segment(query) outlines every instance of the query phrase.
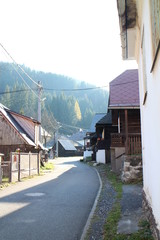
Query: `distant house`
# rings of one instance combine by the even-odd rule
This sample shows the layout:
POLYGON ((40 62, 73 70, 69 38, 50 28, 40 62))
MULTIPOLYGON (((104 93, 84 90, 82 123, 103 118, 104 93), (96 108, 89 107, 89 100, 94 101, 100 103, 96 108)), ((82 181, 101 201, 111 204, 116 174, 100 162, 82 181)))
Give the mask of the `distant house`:
POLYGON ((122 165, 123 155, 130 155, 141 154, 141 132, 140 113, 139 92, 138 69, 128 70, 124 72, 112 81, 111 80, 110 85, 109 100, 108 109, 112 111, 112 126, 117 127, 117 132, 111 133, 111 159, 112 169, 116 172, 121 171, 122 165))
POLYGON ((39 142, 39 131, 40 123, 36 120, 32 118, 22 115, 12 111, 6 107, 4 105, 0 104, 0 150, 4 155, 4 160, 9 160, 10 152, 15 151, 18 147, 21 151, 25 152, 34 151, 34 152, 38 150, 39 142))
POLYGON ((41 127, 41 140, 43 144, 45 147, 46 148, 47 143, 52 137, 45 129, 41 127))
POLYGON ((61 157, 67 157, 76 156, 77 150, 73 144, 71 140, 65 139, 59 139, 58 142, 58 156, 61 157))
POLYGON ((97 140, 96 127, 96 123, 106 115, 103 113, 96 113, 92 120, 90 128, 88 131, 87 133, 86 131, 86 136, 84 138, 84 152, 83 156, 85 160, 87 157, 91 157, 91 155, 94 161, 95 159, 95 154, 96 154, 94 150, 94 146, 95 146, 97 140))
POLYGON ((160 129, 159 125, 160 117, 160 44, 160 0, 134 0, 136 1, 128 0, 117 0, 120 29, 122 52, 123 59, 134 59, 138 62, 139 74, 140 98, 142 133, 142 140, 143 172, 143 184, 144 182, 143 191, 143 202, 145 210, 147 210, 147 215, 151 224, 155 239, 160 239, 160 189, 159 185, 160 181, 160 156, 159 152, 160 140, 160 129))
POLYGON ((116 126, 112 126, 112 113, 110 109, 107 114, 96 123, 96 133, 97 137, 96 148, 96 161, 100 163, 107 163, 111 161, 110 156, 111 138, 111 133, 117 132, 117 128, 116 126))
POLYGON ((84 146, 84 140, 80 141, 72 141, 74 140, 71 141, 73 145, 76 149, 77 151, 76 152, 76 156, 83 156, 84 146))
POLYGON ((77 150, 77 155, 79 156, 83 156, 84 148, 84 138, 86 135, 86 130, 82 129, 80 129, 75 133, 73 133, 70 137, 69 135, 68 139, 72 140, 73 144, 77 150))

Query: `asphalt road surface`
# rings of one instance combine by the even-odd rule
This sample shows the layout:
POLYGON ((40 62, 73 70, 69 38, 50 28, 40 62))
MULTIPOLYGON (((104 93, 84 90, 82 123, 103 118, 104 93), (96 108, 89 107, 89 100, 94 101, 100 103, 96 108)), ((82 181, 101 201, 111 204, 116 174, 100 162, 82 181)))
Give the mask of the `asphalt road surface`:
POLYGON ((53 161, 55 165, 55 169, 52 173, 48 173, 44 176, 39 177, 15 184, 0 191, 0 240, 76 240, 80 239, 82 233, 90 212, 94 203, 95 198, 99 189, 99 180, 97 174, 94 169, 85 164, 81 163, 78 158, 60 158, 53 161))

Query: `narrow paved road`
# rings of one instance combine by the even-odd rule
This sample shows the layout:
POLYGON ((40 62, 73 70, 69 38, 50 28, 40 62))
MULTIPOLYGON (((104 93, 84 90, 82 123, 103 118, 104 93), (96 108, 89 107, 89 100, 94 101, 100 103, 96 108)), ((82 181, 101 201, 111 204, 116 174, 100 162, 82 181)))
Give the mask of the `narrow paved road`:
POLYGON ((82 232, 87 220, 99 188, 99 180, 95 170, 80 162, 78 158, 61 158, 53 161, 55 165, 55 170, 51 173, 49 173, 44 176, 18 183, 0 191, 0 240, 76 240, 80 239, 82 232))

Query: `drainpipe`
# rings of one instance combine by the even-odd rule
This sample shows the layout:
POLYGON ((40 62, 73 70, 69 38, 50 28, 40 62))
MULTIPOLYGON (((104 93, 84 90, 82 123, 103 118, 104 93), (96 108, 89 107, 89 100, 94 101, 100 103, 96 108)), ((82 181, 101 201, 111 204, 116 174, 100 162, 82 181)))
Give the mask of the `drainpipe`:
POLYGON ((125 0, 125 20, 126 34, 126 59, 128 59, 128 40, 127 27, 128 29, 127 20, 127 0, 125 0))

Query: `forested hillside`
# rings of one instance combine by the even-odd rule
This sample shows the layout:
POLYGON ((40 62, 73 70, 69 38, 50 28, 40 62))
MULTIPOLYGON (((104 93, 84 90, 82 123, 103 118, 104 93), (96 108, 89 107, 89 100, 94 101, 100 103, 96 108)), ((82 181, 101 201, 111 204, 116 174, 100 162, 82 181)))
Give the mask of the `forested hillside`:
MULTIPOLYGON (((49 73, 34 71, 24 66, 22 66, 25 71, 29 76, 37 82, 40 81, 43 87, 42 94, 42 99, 46 98, 42 103, 42 126, 53 134, 57 126, 57 122, 59 122, 60 130, 64 133, 69 134, 73 133, 76 127, 85 128, 86 130, 90 126, 92 118, 95 113, 104 113, 107 111, 108 97, 108 93, 106 90, 98 89, 92 89, 87 90, 87 88, 95 88, 95 86, 89 84, 84 82, 80 82, 65 76, 49 73)), ((16 66, 10 63, 6 63, 0 62, 0 102, 12 110, 32 117, 37 119, 38 94, 36 85, 16 66)))

